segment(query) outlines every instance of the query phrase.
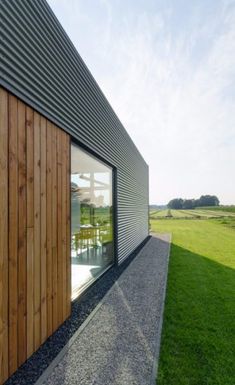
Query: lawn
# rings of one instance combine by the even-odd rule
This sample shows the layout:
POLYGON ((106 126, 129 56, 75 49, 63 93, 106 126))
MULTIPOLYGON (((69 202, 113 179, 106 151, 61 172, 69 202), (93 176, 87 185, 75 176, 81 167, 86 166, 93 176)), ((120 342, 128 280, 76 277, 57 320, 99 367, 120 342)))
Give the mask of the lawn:
POLYGON ((157 219, 161 217, 166 217, 168 214, 169 210, 167 209, 163 210, 157 210, 153 212, 150 212, 150 218, 155 219, 157 219))
POLYGON ((173 219, 185 218, 186 219, 191 219, 195 218, 200 219, 206 219, 224 217, 234 217, 235 219, 235 213, 233 210, 233 206, 225 208, 223 207, 225 206, 221 206, 217 209, 218 208, 211 209, 213 208, 203 208, 197 209, 199 208, 188 210, 184 209, 180 210, 169 209, 159 210, 151 210, 150 213, 150 219, 156 219, 156 220, 164 218, 168 218, 168 220, 171 216, 173 219))
POLYGON ((214 206, 206 207, 202 207, 199 209, 203 209, 215 211, 221 211, 226 212, 235 213, 235 205, 225 206, 221 205, 223 206, 214 206))
POLYGON ((164 318, 158 377, 158 385, 235 385, 235 260, 235 221, 231 218, 227 221, 212 219, 199 220, 193 219, 189 220, 173 219, 151 220, 151 230, 157 232, 172 232, 172 242, 164 318))

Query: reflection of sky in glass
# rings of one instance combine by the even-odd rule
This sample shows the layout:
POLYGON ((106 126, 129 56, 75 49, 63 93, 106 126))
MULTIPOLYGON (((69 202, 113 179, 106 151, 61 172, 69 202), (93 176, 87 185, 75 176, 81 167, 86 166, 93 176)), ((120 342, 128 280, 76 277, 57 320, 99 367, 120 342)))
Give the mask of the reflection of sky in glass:
MULTIPOLYGON (((89 187, 90 185, 89 181, 86 180, 81 178, 80 177, 81 174, 72 174, 71 178, 72 182, 76 183, 79 187, 89 187)), ((83 174, 87 176, 89 175, 87 174, 83 174)))
MULTIPOLYGON (((99 207, 100 206, 110 206, 112 205, 111 196, 110 192, 112 192, 112 185, 110 185, 111 175, 111 171, 107 171, 109 172, 104 172, 94 173, 94 185, 95 189, 94 191, 95 201, 92 199, 90 191, 81 191, 80 196, 80 202, 84 199, 90 198, 90 203, 92 203, 99 207), (101 190, 96 189, 96 187, 103 187, 105 188, 101 190), (104 186, 105 183, 108 186, 104 186)), ((84 173, 82 174, 72 174, 71 177, 71 181, 81 188, 90 188, 90 181, 83 178, 83 176, 86 178, 90 178, 90 174, 88 173, 84 173)))
POLYGON ((105 172, 101 173, 95 173, 95 180, 103 183, 110 184, 110 172, 105 172))

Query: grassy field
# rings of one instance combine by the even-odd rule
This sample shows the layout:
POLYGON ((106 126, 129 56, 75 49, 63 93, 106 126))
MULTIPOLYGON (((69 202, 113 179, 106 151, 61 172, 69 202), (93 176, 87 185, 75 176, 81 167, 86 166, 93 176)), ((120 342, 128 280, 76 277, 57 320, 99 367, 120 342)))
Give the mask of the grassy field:
POLYGON ((189 220, 183 219, 167 219, 151 220, 152 231, 159 232, 172 232, 172 242, 164 318, 158 378, 158 385, 235 385, 235 379, 235 274, 235 218, 231 217, 215 219, 193 219, 189 220))
POLYGON ((235 206, 233 205, 229 205, 231 206, 225 206, 209 207, 202 207, 202 209, 217 211, 230 212, 235 213, 235 206))
POLYGON ((229 207, 226 208, 222 207, 215 208, 217 207, 209 208, 200 208, 189 210, 176 210, 170 209, 160 210, 150 211, 150 219, 154 220, 155 219, 171 218, 176 219, 183 219, 183 218, 187 219, 191 219, 195 218, 200 219, 210 219, 222 217, 234 217, 235 219, 235 211, 233 211, 233 206, 229 207))

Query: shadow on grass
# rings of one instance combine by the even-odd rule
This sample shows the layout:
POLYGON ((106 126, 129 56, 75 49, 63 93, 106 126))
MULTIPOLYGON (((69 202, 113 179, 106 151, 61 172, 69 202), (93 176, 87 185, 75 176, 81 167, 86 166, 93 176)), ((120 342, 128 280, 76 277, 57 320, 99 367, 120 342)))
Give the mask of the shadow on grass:
POLYGON ((234 349, 235 345, 235 270, 213 261, 203 256, 172 244, 168 277, 168 281, 161 346, 159 367, 157 385, 235 385, 235 366, 234 361, 235 353, 234 349))

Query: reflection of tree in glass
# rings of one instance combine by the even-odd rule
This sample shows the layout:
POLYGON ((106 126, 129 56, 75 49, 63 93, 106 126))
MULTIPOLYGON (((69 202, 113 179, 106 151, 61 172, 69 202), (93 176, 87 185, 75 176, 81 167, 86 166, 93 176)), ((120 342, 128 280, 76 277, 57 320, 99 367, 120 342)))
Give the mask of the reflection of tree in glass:
POLYGON ((110 222, 110 212, 111 208, 108 206, 104 207, 100 207, 95 209, 95 212, 96 222, 100 224, 106 223, 110 222))
POLYGON ((71 221, 71 226, 72 234, 77 233, 75 232, 79 231, 80 225, 80 198, 81 194, 80 189, 76 183, 75 182, 71 182, 71 214, 72 212, 71 221))
POLYGON ((81 212, 81 225, 84 225, 91 224, 91 209, 89 204, 85 203, 82 202, 81 205, 80 214, 81 212))

